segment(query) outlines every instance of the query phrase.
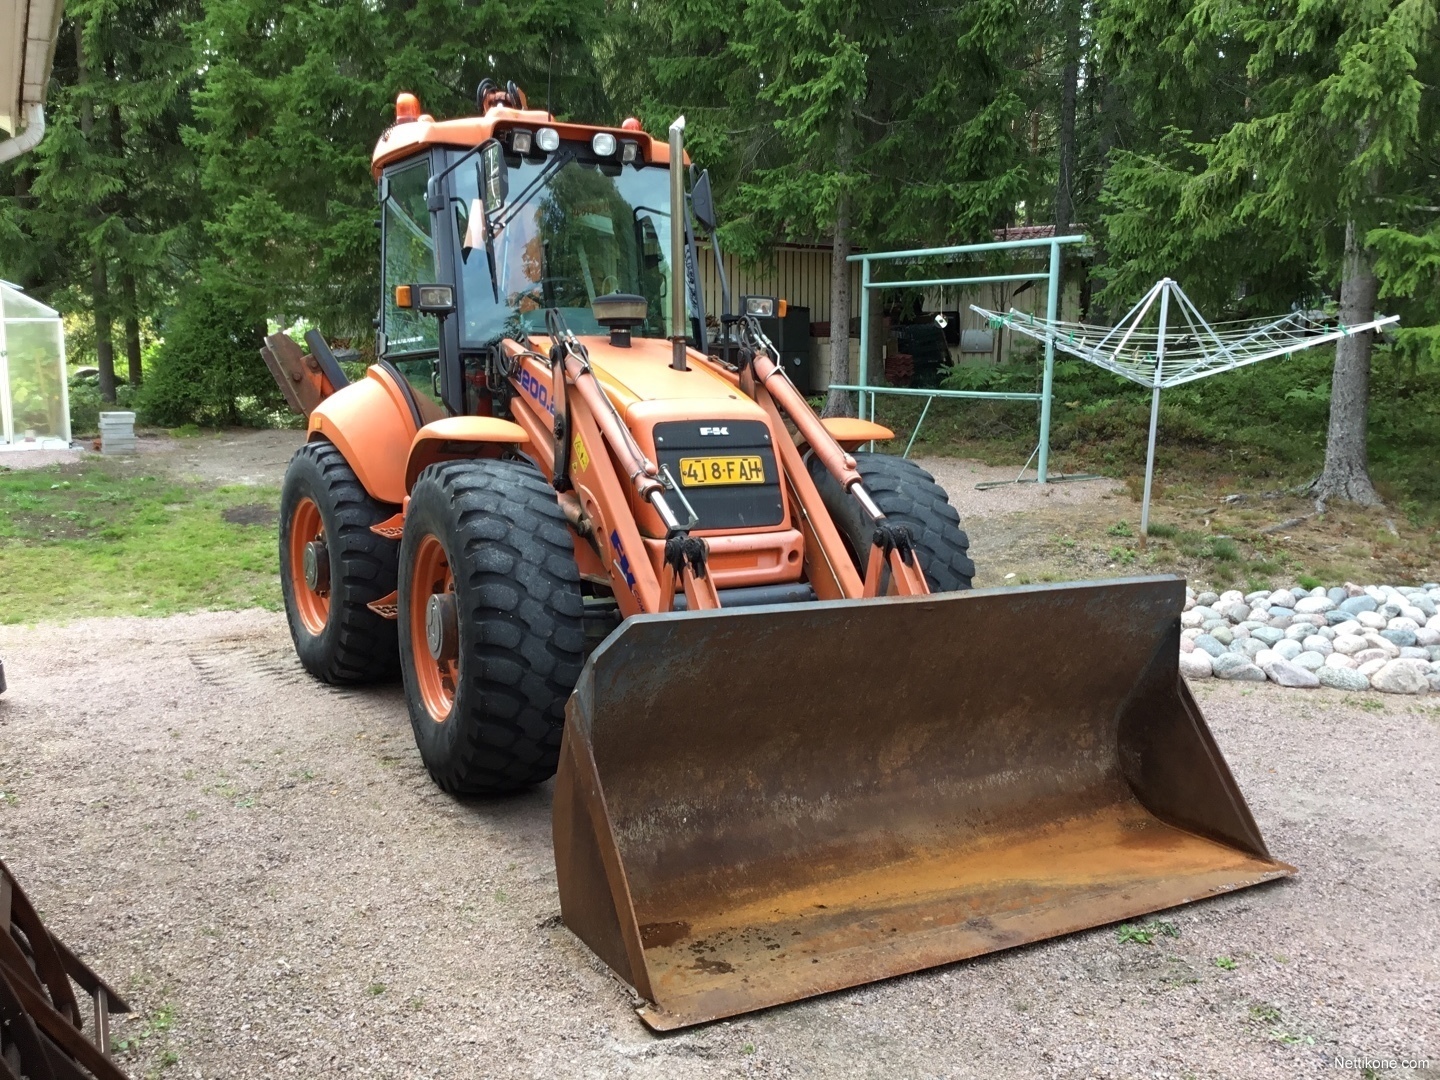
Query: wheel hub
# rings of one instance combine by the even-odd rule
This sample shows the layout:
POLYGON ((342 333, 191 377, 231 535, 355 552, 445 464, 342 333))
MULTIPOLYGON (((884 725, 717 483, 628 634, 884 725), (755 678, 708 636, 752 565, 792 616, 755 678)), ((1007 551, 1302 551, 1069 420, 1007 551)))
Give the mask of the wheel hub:
POLYGON ((304 574, 307 586, 316 593, 328 592, 330 581, 330 572, 328 550, 322 540, 312 540, 305 545, 303 558, 304 574))
POLYGON ((449 592, 433 594, 429 597, 426 610, 426 629, 427 645, 432 659, 441 662, 453 660, 458 652, 458 620, 454 594, 449 592))

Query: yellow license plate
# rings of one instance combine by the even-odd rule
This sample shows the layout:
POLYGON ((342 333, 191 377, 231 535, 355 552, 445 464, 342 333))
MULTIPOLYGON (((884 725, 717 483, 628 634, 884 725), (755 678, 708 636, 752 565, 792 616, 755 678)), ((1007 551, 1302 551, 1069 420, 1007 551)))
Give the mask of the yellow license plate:
POLYGON ((714 485, 761 484, 765 482, 764 460, 758 455, 681 458, 679 462, 679 478, 682 486, 692 487, 714 485))

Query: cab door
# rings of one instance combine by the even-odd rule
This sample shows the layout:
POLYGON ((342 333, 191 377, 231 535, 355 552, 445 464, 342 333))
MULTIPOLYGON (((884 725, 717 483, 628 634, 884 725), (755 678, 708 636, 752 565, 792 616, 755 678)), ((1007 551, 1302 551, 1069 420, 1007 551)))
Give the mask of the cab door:
POLYGON ((450 415, 442 396, 439 368, 441 353, 441 323, 436 317, 396 305, 395 286, 442 281, 431 213, 427 208, 427 188, 432 168, 429 154, 394 166, 384 172, 386 196, 382 205, 382 274, 381 321, 377 353, 400 373, 410 387, 424 423, 450 415))

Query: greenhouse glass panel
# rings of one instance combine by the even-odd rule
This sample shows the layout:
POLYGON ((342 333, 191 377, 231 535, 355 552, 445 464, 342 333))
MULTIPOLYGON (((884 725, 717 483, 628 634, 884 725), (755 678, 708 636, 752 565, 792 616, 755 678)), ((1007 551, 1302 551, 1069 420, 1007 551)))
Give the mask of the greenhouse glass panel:
POLYGON ((58 313, 5 282, 0 282, 0 449, 66 448, 70 440, 67 376, 64 349, 63 326, 58 313))

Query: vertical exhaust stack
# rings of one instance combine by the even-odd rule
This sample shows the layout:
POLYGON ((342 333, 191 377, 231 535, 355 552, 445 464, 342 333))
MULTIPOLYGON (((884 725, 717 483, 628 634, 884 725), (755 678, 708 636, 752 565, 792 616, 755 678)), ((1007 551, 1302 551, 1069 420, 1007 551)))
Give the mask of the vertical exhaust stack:
POLYGON ((1294 869, 1272 858, 1178 668, 1183 579, 1163 577, 975 591, 879 601, 856 600, 630 619, 590 657, 568 707, 553 817, 558 886, 564 923, 648 1001, 639 1014, 651 1028, 671 1030, 1102 925, 1286 876, 1294 869), (1039 665, 1015 646, 1042 625, 1071 646, 1039 665))
POLYGON ((685 233, 684 224, 686 212, 684 178, 683 132, 686 122, 682 114, 669 127, 671 226, 671 268, 672 368, 681 371, 688 370, 686 355, 687 342, 685 330, 686 314, 685 288, 685 233))

